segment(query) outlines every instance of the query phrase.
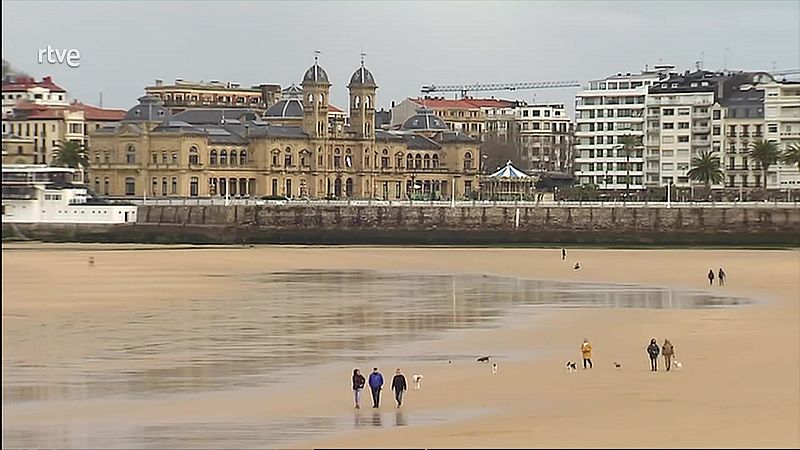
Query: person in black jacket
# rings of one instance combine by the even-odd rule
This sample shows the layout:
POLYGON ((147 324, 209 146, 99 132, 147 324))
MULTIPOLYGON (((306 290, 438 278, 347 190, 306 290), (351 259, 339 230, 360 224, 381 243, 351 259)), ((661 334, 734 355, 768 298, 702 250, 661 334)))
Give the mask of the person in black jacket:
POLYGON ((397 403, 397 407, 400 408, 402 404, 403 393, 407 390, 407 385, 405 376, 402 374, 400 369, 398 368, 392 382, 392 388, 395 393, 395 398, 397 403))
POLYGON ((651 371, 657 371, 657 359, 660 353, 660 349, 655 338, 652 338, 649 345, 647 348, 647 352, 650 358, 651 366, 651 371))
POLYGON ((357 368, 353 370, 352 383, 352 387, 354 392, 355 402, 355 409, 360 409, 361 394, 364 388, 366 381, 365 377, 361 374, 359 369, 357 368))

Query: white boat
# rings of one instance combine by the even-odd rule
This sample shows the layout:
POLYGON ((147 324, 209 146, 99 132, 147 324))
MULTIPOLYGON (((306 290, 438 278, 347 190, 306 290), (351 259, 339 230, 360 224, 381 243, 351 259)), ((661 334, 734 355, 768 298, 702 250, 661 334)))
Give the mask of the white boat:
POLYGON ((113 203, 97 198, 91 198, 83 182, 82 172, 71 168, 53 167, 41 165, 2 164, 2 223, 29 224, 49 223, 56 224, 113 224, 132 223, 136 221, 137 206, 127 203, 113 203))

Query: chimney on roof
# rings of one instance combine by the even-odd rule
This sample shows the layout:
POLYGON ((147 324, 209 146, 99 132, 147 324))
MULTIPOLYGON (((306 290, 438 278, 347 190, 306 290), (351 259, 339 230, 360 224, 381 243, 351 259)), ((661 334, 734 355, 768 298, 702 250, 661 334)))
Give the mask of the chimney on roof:
POLYGON ((395 102, 393 99, 391 102, 391 108, 394 108, 395 106, 395 102))
POLYGON ((43 82, 47 83, 51 83, 52 81, 52 77, 50 76, 47 76, 43 77, 43 82))
POLYGON ((158 87, 163 85, 163 80, 161 79, 155 79, 155 86, 157 86, 158 87))

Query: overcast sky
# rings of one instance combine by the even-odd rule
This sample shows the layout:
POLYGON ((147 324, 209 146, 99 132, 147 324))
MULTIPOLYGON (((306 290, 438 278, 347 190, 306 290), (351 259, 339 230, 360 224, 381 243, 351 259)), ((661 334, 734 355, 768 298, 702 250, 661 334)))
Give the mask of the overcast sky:
MULTIPOLYGON (((50 75, 80 101, 97 104, 101 90, 105 106, 129 108, 155 79, 230 80, 246 84, 299 82, 305 70, 313 63, 314 50, 322 51, 320 62, 332 81, 332 103, 346 107, 346 83, 359 64, 361 51, 366 52, 366 65, 377 79, 379 107, 418 94, 422 84, 572 80, 584 82, 619 72, 638 71, 646 64, 671 63, 682 69, 694 68, 702 53, 705 69, 787 69, 800 68, 800 1, 592 2, 327 2, 168 2, 164 1, 44 2, 2 0, 2 56, 16 68, 38 77, 50 75), (38 49, 51 47, 80 50, 80 68, 38 63, 38 49)), ((490 93, 486 95, 533 101, 562 101, 570 107, 574 100, 574 89, 490 93)))

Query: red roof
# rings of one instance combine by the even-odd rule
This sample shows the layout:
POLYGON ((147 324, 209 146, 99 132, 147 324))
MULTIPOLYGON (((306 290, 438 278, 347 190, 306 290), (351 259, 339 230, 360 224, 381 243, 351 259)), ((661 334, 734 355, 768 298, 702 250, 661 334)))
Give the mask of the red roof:
POLYGON ((453 108, 460 109, 496 108, 503 108, 513 106, 516 102, 498 99, 478 99, 468 98, 456 99, 434 98, 417 98, 411 100, 422 106, 435 109, 453 108))
POLYGON ((75 112, 79 111, 83 111, 85 120, 95 120, 100 121, 104 120, 113 121, 118 121, 122 119, 126 112, 119 109, 105 109, 81 103, 76 100, 67 107, 38 104, 30 101, 25 101, 17 103, 14 107, 14 111, 23 111, 24 118, 33 119, 56 119, 63 118, 65 111, 75 112))
POLYGON ((343 113, 344 111, 333 105, 329 104, 328 107, 329 111, 340 113, 343 113))
POLYGON ((66 92, 66 90, 55 84, 50 76, 46 76, 42 80, 37 82, 33 77, 18 77, 11 82, 2 82, 2 92, 25 92, 29 89, 35 87, 40 87, 48 89, 52 92, 66 92))
POLYGON ((126 110, 116 109, 105 109, 81 103, 75 99, 69 106, 70 111, 83 111, 85 120, 101 120, 118 121, 123 119, 126 113, 126 110))

